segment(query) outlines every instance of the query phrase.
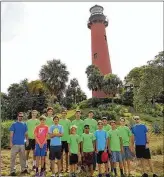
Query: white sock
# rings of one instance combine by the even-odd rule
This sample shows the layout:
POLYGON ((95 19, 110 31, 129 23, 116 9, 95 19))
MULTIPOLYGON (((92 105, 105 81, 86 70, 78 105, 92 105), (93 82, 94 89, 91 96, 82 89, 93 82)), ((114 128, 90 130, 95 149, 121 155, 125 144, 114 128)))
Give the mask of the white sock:
POLYGON ((36 160, 33 161, 33 166, 36 166, 36 160))
POLYGON ((26 166, 28 166, 28 160, 26 160, 26 166))

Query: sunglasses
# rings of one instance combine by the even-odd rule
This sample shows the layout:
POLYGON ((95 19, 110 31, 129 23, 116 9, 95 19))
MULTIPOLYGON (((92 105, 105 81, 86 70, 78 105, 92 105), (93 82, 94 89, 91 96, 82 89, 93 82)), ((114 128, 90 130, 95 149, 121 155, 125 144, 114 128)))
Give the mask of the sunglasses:
POLYGON ((139 120, 139 118, 135 118, 134 120, 139 120))
POLYGON ((89 127, 85 127, 85 129, 89 129, 89 127))
POLYGON ((23 118, 23 116, 18 116, 21 118, 23 118))

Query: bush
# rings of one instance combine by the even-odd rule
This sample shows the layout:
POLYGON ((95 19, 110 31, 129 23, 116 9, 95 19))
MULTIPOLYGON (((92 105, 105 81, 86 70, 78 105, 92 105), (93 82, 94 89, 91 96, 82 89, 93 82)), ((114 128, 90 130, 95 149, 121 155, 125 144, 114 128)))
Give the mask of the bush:
POLYGON ((88 108, 88 100, 86 100, 82 101, 79 105, 80 110, 81 109, 88 108))
POLYGON ((71 107, 73 109, 77 109, 78 105, 76 104, 72 104, 71 107))
POLYGON ((10 133, 9 129, 11 125, 13 122, 14 121, 4 121, 6 122, 2 122, 1 125, 1 148, 8 148, 9 146, 10 137, 10 133))
POLYGON ((60 104, 57 103, 53 105, 54 111, 55 109, 55 115, 57 113, 61 113, 62 109, 62 106, 61 108, 60 104))

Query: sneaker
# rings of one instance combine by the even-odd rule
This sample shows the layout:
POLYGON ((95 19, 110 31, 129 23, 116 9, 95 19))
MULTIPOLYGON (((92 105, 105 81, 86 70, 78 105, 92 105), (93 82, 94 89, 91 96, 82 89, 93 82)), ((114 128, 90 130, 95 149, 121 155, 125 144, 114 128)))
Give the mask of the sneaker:
POLYGON ((44 171, 42 172, 40 172, 40 177, 44 177, 45 175, 44 171))
POLYGON ((16 176, 16 174, 17 173, 13 172, 9 175, 12 176, 16 176))
POLYGON ((106 174, 106 177, 111 177, 110 174, 106 174))
POLYGON ((148 177, 148 174, 145 173, 141 176, 144 177, 148 177))
POLYGON ((29 174, 26 168, 25 170, 20 173, 22 174, 29 174))
POLYGON ((33 172, 36 168, 35 164, 32 168, 33 172))
POLYGON ((98 174, 98 177, 102 177, 102 174, 98 174))
POLYGON ((35 177, 40 177, 40 175, 38 171, 35 175, 35 177))
POLYGON ((58 177, 62 177, 62 176, 61 172, 58 176, 58 177))
POLYGON ((153 177, 159 177, 155 174, 153 174, 153 177))
POLYGON ((56 177, 55 173, 54 175, 51 175, 51 177, 56 177))

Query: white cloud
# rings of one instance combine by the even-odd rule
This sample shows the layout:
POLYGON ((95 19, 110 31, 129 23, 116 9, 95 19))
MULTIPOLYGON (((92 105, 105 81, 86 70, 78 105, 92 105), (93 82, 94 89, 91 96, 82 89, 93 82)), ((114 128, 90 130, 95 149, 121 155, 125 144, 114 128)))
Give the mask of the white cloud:
MULTIPOLYGON (((45 64, 47 60, 54 58, 59 59, 68 66, 71 78, 76 77, 79 81, 82 88, 87 94, 89 96, 91 96, 91 92, 87 89, 87 80, 85 72, 86 67, 91 64, 91 41, 90 31, 87 27, 87 23, 89 16, 89 8, 96 4, 92 3, 54 2, 28 2, 23 4, 27 12, 26 18, 19 23, 23 26, 18 35, 13 39, 7 42, 2 42, 2 91, 6 92, 8 86, 14 82, 18 82, 25 78, 32 80, 37 79, 41 65, 45 64)), ((147 60, 151 60, 159 51, 163 50, 163 12, 162 3, 138 3, 110 3, 100 3, 104 8, 104 14, 108 16, 109 20, 109 25, 106 30, 107 32, 109 51, 111 58, 113 73, 118 74, 123 79, 124 77, 133 67, 145 64, 147 60)), ((15 15, 15 11, 11 11, 11 16, 15 15)), ((11 34, 13 34, 11 29, 11 34)))

